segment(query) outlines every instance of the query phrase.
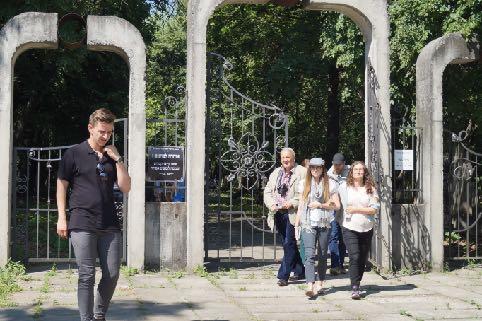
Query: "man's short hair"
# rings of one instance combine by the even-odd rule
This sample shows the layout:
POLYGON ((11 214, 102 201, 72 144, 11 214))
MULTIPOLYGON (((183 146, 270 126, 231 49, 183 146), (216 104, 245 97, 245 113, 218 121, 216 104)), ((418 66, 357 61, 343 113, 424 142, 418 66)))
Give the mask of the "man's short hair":
POLYGON ((116 117, 111 111, 105 108, 101 108, 96 110, 90 115, 89 119, 89 123, 93 126, 95 126, 98 122, 102 122, 111 124, 115 122, 116 117))
POLYGON ((295 153, 293 149, 288 147, 284 147, 283 149, 282 147, 280 154, 283 153, 290 153, 294 159, 295 157, 295 153))

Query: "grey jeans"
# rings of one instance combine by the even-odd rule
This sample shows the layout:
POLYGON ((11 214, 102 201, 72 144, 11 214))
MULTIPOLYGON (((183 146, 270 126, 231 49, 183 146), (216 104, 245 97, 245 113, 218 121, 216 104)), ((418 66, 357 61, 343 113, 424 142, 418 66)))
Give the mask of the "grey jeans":
POLYGON ((311 283, 317 280, 325 281, 327 266, 327 254, 329 237, 331 233, 331 228, 310 227, 312 228, 303 228, 302 231, 301 236, 303 240, 305 252, 305 268, 306 282, 311 283), (318 274, 315 277, 316 246, 318 242, 319 246, 319 257, 317 269, 318 274))
POLYGON ((107 311, 117 283, 121 261, 122 250, 121 245, 122 239, 120 231, 94 231, 73 230, 71 233, 71 239, 78 267, 78 303, 81 321, 91 321, 95 315, 98 319, 104 317, 107 311), (102 277, 98 285, 94 304, 95 268, 97 256, 99 259, 102 272, 102 277))

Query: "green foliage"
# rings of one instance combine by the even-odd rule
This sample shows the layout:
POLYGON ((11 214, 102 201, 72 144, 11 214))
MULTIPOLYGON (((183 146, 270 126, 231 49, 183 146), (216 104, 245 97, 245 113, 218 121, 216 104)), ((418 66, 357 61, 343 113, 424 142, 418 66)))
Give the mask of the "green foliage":
POLYGON ((128 278, 133 276, 139 274, 139 270, 136 268, 129 267, 125 265, 122 265, 120 269, 120 271, 125 278, 128 278))
POLYGON ((10 301, 10 295, 15 292, 18 292, 22 290, 18 283, 18 280, 25 275, 25 268, 22 264, 18 262, 14 262, 9 260, 5 266, 0 268, 0 307, 5 307, 13 305, 10 301))
POLYGON ((460 240, 461 238, 460 234, 456 232, 445 232, 445 241, 448 242, 456 242, 460 240))

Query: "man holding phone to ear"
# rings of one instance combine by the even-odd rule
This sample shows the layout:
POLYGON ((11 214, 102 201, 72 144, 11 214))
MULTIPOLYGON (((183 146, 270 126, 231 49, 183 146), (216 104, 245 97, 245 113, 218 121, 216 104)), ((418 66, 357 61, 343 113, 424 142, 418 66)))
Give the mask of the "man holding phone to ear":
POLYGON ((81 321, 105 320, 106 313, 117 283, 121 261, 122 251, 122 240, 119 222, 114 206, 113 189, 115 182, 123 193, 129 193, 131 186, 131 180, 123 161, 115 146, 107 144, 113 133, 115 117, 113 113, 107 109, 102 108, 93 112, 89 118, 88 130, 90 135, 87 140, 68 149, 63 156, 59 166, 57 185, 57 203, 58 211, 57 232, 60 237, 65 238, 70 236, 75 253, 79 276, 78 285, 78 302, 81 321), (102 274, 94 301, 95 267, 97 257, 99 257, 102 274), (66 215, 67 191, 70 186, 71 190, 69 199, 70 219, 68 223, 66 215))

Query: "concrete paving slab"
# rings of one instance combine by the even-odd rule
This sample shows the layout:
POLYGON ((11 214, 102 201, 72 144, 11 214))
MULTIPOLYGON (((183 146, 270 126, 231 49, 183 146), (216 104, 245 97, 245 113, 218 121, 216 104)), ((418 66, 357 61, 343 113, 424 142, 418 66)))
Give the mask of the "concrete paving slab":
MULTIPOLYGON (((233 279, 219 274, 211 274, 208 278, 186 273, 178 278, 171 277, 168 273, 142 274, 127 278, 122 274, 114 296, 109 314, 109 320, 163 321, 168 320, 261 320, 403 320, 449 318, 463 320, 482 319, 482 295, 479 291, 482 287, 482 279, 471 279, 471 286, 463 287, 454 287, 450 281, 461 282, 463 275, 479 276, 478 271, 472 272, 463 271, 461 275, 454 275, 450 273, 441 273, 434 276, 426 275, 407 276, 385 280, 373 273, 367 273, 362 282, 362 289, 367 291, 367 296, 360 301, 351 300, 347 277, 328 278, 325 284, 326 294, 310 301, 304 294, 304 282, 283 287, 276 286, 276 278, 266 279, 266 269, 250 269, 238 274, 249 277, 233 279)), ((76 290, 77 276, 71 273, 68 278, 64 271, 59 271, 54 282, 50 285, 48 294, 40 292, 40 285, 44 282, 38 280, 34 287, 28 282, 23 283, 25 291, 12 295, 12 300, 19 306, 7 309, 0 309, 0 321, 31 321, 35 312, 34 303, 40 299, 42 303, 38 320, 78 321, 76 290)), ((46 272, 32 273, 36 278, 43 281, 46 272)))

